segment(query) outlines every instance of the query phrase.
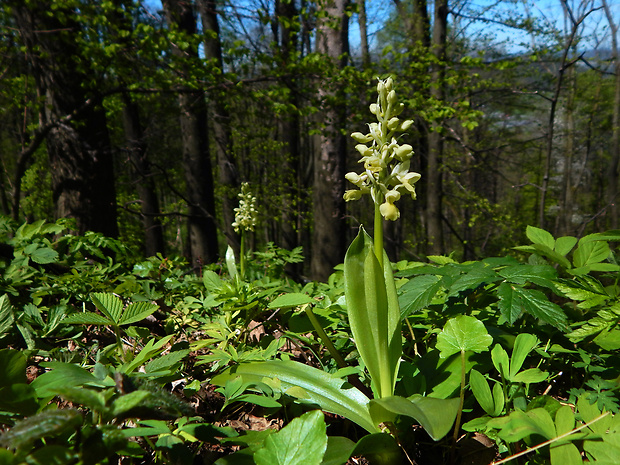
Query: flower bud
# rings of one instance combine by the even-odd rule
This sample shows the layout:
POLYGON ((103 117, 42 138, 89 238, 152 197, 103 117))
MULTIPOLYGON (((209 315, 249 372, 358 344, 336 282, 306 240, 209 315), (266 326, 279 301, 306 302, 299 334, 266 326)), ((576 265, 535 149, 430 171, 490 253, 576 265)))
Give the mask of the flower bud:
POLYGON ((377 91, 379 95, 382 95, 386 90, 384 81, 380 80, 379 79, 377 86, 377 91))
POLYGON ((413 121, 411 120, 404 120, 406 121, 402 122, 400 129, 402 131, 406 131, 413 125, 413 121))
POLYGON ((345 178, 352 183, 356 185, 359 185, 362 181, 361 176, 354 172, 350 172, 345 175, 345 178))
POLYGON ((379 106, 375 103, 371 104, 370 104, 369 108, 371 113, 377 115, 378 115, 379 111, 379 106))
POLYGON ((388 77, 385 81, 385 85, 386 89, 388 92, 392 91, 393 87, 393 79, 390 77, 388 77))
POLYGON ((394 117, 389 120, 387 125, 389 130, 395 130, 399 125, 399 119, 396 117, 394 117))
POLYGON ((388 93, 387 100, 389 105, 393 105, 397 103, 397 96, 395 91, 393 90, 392 90, 388 93))
POLYGON ((366 134, 366 135, 360 132, 355 132, 351 134, 351 137, 357 142, 362 143, 366 143, 371 141, 372 140, 372 136, 370 134, 366 134))

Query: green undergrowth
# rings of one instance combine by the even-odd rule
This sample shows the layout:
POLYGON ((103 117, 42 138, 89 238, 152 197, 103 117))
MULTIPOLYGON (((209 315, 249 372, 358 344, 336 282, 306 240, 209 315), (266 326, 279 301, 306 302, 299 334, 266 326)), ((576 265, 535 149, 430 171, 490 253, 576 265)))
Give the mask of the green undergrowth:
MULTIPOLYGON (((0 464, 194 463, 239 464, 342 464, 361 456, 370 463, 469 464, 509 463, 566 465, 582 463, 620 464, 620 358, 620 305, 615 242, 620 240, 620 231, 559 239, 534 226, 527 229, 528 245, 515 245, 512 255, 459 263, 449 256, 430 256, 426 262, 381 263, 376 275, 364 270, 368 286, 389 281, 377 276, 394 276, 394 291, 383 290, 392 344, 384 355, 371 352, 381 341, 362 346, 363 330, 374 331, 373 321, 353 320, 358 329, 350 327, 347 305, 371 305, 360 296, 348 298, 344 275, 355 271, 357 257, 367 261, 373 245, 362 235, 326 283, 298 283, 285 274, 286 265, 302 261, 301 250, 285 251, 270 244, 260 252, 246 251, 241 274, 234 254, 196 275, 182 258, 158 256, 140 260, 118 241, 94 234, 69 236, 70 224, 40 222, 18 226, 2 218, 0 234, 0 464)), ((385 310, 379 307, 368 310, 379 326, 385 310)))

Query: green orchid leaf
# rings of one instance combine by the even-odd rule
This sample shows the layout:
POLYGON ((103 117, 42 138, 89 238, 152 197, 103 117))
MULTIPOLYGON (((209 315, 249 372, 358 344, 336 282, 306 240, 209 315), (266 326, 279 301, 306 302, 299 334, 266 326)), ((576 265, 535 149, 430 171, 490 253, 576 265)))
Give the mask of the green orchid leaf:
POLYGON ((446 358, 456 353, 469 351, 478 352, 482 352, 488 349, 494 339, 489 335, 483 323, 479 320, 473 317, 466 315, 460 315, 457 317, 449 320, 444 327, 442 331, 437 337, 437 341, 436 348, 441 351, 440 358, 446 358))
POLYGON ((433 440, 437 441, 443 438, 450 430, 454 424, 460 403, 459 398, 447 399, 439 399, 417 395, 407 398, 397 396, 393 396, 371 400, 369 407, 370 413, 375 423, 393 422, 397 415, 401 415, 408 416, 416 420, 425 430, 433 440))
POLYGON ((394 437, 386 433, 375 433, 364 436, 360 439, 350 453, 350 456, 363 456, 373 463, 380 464, 396 464, 401 463, 402 453, 400 447, 394 437))
POLYGON ((346 254, 344 264, 345 294, 350 325, 354 340, 361 357, 370 375, 373 387, 379 398, 393 394, 402 350, 400 323, 400 310, 390 262, 384 251, 382 268, 375 254, 372 240, 362 227, 358 234, 351 244, 346 254))
POLYGON ((254 384, 263 382, 264 378, 278 380, 282 393, 294 386, 302 388, 308 396, 304 401, 318 405, 325 411, 345 417, 370 432, 375 432, 379 431, 377 426, 373 423, 367 408, 369 400, 362 392, 353 387, 344 388, 344 380, 321 370, 293 361, 272 360, 270 361, 246 363, 234 366, 212 379, 212 383, 219 386, 224 386, 228 380, 234 379, 240 376, 245 382, 254 384))
POLYGON ((238 274, 234 252, 231 246, 228 245, 225 256, 225 259, 229 274, 234 281, 238 274))
POLYGON ((286 426, 276 433, 269 435, 265 441, 264 447, 255 452, 254 459, 256 465, 320 465, 327 448, 327 441, 326 426, 324 421, 323 414, 320 410, 315 410, 306 413, 299 417, 294 419, 286 426))

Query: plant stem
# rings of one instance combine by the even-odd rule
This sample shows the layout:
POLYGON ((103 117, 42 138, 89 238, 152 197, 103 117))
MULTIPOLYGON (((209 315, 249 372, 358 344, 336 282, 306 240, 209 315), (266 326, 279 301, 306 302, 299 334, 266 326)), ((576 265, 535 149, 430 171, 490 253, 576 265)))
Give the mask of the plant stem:
POLYGON ((374 228, 374 244, 375 254, 378 260, 381 267, 383 267, 383 231, 382 216, 380 212, 379 205, 375 203, 374 228))
POLYGON ((336 362, 339 368, 343 368, 347 366, 345 361, 336 349, 329 337, 324 330, 312 310, 311 305, 305 305, 304 310, 316 332, 327 349, 336 362))
POLYGON ((239 260, 240 268, 240 277, 242 281, 245 281, 245 231, 242 227, 241 229, 240 246, 240 262, 239 260))
POLYGON ((462 414, 464 402, 465 385, 466 377, 465 372, 466 366, 465 351, 461 349, 461 377, 460 398, 460 402, 455 423, 453 437, 453 443, 452 447, 450 463, 454 465, 455 461, 456 443, 458 439, 458 433, 459 433, 462 414))

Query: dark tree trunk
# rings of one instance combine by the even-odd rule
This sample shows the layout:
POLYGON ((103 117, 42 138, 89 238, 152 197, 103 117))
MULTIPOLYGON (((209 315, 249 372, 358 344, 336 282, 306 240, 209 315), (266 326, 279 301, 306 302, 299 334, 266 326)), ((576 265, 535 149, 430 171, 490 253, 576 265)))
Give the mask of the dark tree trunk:
POLYGON ((58 10, 53 16, 49 15, 50 5, 49 1, 33 2, 11 1, 12 11, 22 39, 28 51, 28 61, 37 85, 37 92, 46 98, 40 114, 41 125, 64 118, 65 123, 54 126, 47 134, 47 148, 50 164, 54 205, 57 217, 70 217, 76 220, 78 232, 95 231, 113 237, 118 235, 115 189, 112 154, 104 110, 101 106, 97 86, 91 84, 97 77, 83 66, 90 61, 83 54, 75 38, 80 26, 75 20, 76 11, 69 8, 58 10), (83 108, 74 119, 66 120, 66 117, 83 108), (89 99, 98 104, 83 107, 89 99), (47 31, 43 35, 38 31, 47 31))
MULTIPOLYGON (((439 122, 432 122, 432 130, 428 136, 428 156, 426 176, 427 228, 428 254, 439 255, 445 252, 443 244, 442 209, 442 199, 443 193, 441 168, 444 145, 443 136, 439 130, 440 126, 439 122)), ((431 97, 439 101, 444 101, 444 79, 446 52, 446 42, 448 7, 448 0, 436 0, 431 50, 436 59, 432 66, 431 77, 431 97)))
MULTIPOLYGON (((346 234, 344 218, 345 208, 343 197, 345 182, 346 137, 341 133, 345 121, 344 96, 338 97, 338 92, 333 86, 322 83, 318 95, 323 107, 321 114, 324 126, 318 137, 314 159, 313 194, 314 227, 311 269, 312 278, 318 280, 326 280, 333 271, 333 267, 342 262, 346 246, 346 234), (335 101, 341 103, 336 106, 335 101)), ((317 26, 316 51, 328 57, 334 65, 341 68, 346 65, 348 49, 348 18, 346 10, 347 0, 326 0, 319 3, 320 11, 317 26)))
POLYGON ((146 256, 153 256, 159 253, 164 253, 164 244, 162 224, 158 217, 160 213, 159 202, 149 162, 147 158, 147 148, 144 139, 144 132, 140 119, 138 106, 127 93, 123 93, 123 121, 128 155, 134 173, 136 177, 136 188, 141 205, 141 217, 145 234, 145 245, 144 249, 146 256))
MULTIPOLYGON (((222 202, 223 220, 223 232, 235 248, 238 240, 232 225, 234 221, 234 209, 237 205, 240 184, 237 163, 232 149, 230 123, 230 116, 224 100, 225 93, 221 90, 212 97, 210 106, 212 110, 211 115, 214 133, 219 185, 223 190, 222 202)), ((218 15, 215 0, 197 0, 198 7, 203 27, 205 58, 222 73, 223 71, 223 64, 218 15)))

